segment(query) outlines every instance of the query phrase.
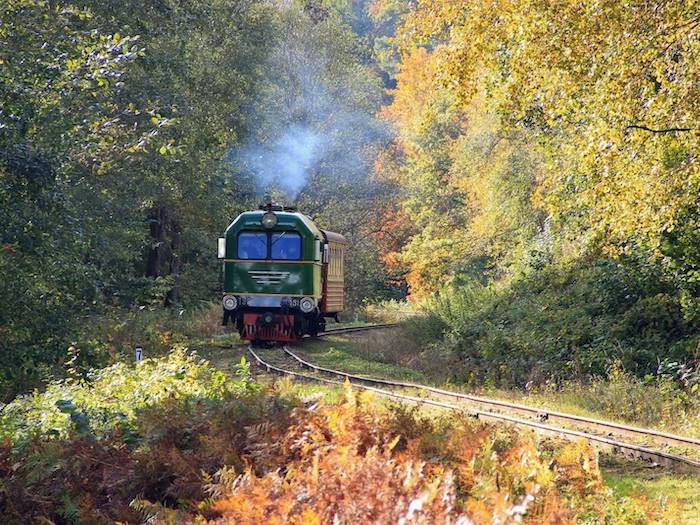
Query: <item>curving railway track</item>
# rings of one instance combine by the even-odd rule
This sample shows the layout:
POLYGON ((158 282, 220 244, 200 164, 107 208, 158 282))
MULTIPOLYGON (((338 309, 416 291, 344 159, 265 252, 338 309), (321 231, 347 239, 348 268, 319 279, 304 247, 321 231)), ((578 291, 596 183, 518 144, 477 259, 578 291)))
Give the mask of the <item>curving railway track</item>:
MULTIPOLYGON (((494 399, 481 397, 419 384, 362 376, 319 366, 304 359, 285 346, 284 353, 290 360, 292 366, 305 371, 293 370, 290 366, 266 361, 250 346, 249 351, 258 365, 271 373, 289 376, 298 380, 319 382, 334 385, 341 385, 348 380, 357 388, 402 402, 422 404, 446 410, 462 412, 481 420, 501 422, 568 439, 584 439, 600 449, 700 476, 700 462, 674 450, 700 451, 700 439, 570 414, 494 399), (673 452, 648 447, 648 441, 673 449, 673 452), (638 442, 622 441, 618 438, 630 438, 638 442), (407 389, 418 395, 406 394, 407 389), (561 426, 552 425, 554 421, 561 426)), ((378 325, 331 330, 324 332, 322 336, 391 327, 391 323, 378 325)))

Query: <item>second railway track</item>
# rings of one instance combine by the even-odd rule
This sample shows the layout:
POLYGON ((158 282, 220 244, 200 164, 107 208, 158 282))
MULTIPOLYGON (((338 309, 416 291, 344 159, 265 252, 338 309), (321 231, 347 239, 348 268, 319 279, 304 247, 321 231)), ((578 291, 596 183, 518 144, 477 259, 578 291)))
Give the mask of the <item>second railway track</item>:
POLYGON ((381 323, 379 324, 374 324, 361 326, 338 328, 333 329, 324 331, 319 334, 319 337, 331 336, 331 335, 352 333, 366 331, 376 329, 380 329, 397 327, 399 325, 396 323, 381 323))
MULTIPOLYGON (((654 441, 665 445, 700 450, 700 439, 682 436, 564 413, 549 411, 523 405, 485 398, 413 383, 367 377, 318 366, 302 358, 285 346, 284 351, 295 367, 312 371, 312 373, 290 369, 288 365, 273 364, 265 360, 251 346, 249 350, 257 364, 272 373, 290 376, 294 379, 319 382, 334 385, 342 385, 345 380, 350 381, 355 387, 403 402, 417 403, 446 410, 464 412, 479 419, 509 423, 517 426, 530 428, 536 431, 569 439, 584 439, 602 449, 700 476, 700 462, 688 457, 638 444, 620 441, 610 436, 634 437, 654 441), (567 424, 574 424, 586 430, 581 430, 550 425, 551 420, 567 424), (497 412, 499 410, 528 416, 536 419, 524 419, 497 412), (399 393, 394 389, 409 389, 417 391, 421 396, 399 393), (456 400, 458 404, 437 400, 433 396, 446 397, 456 400), (489 408, 485 410, 470 409, 465 403, 489 408), (334 380, 323 376, 333 376, 334 380)), ((324 334, 336 332, 343 333, 366 330, 367 326, 329 331, 324 334)), ((370 328, 384 328, 388 325, 375 325, 370 328)))

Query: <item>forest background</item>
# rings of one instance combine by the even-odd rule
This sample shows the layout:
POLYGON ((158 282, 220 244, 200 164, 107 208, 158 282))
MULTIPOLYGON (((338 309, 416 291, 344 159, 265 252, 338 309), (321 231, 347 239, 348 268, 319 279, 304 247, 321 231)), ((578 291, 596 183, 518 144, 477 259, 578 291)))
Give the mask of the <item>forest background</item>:
POLYGON ((424 312, 414 324, 423 341, 445 348, 460 360, 459 380, 519 386, 608 373, 620 367, 639 377, 669 376, 691 396, 700 390, 700 231, 698 147, 700 2, 490 0, 477 2, 380 0, 283 2, 218 0, 135 2, 9 0, 0 9, 0 389, 6 401, 70 367, 85 369, 118 361, 133 350, 115 334, 127 331, 143 310, 179 316, 218 301, 220 268, 214 255, 215 240, 238 212, 257 206, 262 190, 271 189, 325 226, 348 236, 348 302, 355 312, 366 303, 407 297, 424 312))

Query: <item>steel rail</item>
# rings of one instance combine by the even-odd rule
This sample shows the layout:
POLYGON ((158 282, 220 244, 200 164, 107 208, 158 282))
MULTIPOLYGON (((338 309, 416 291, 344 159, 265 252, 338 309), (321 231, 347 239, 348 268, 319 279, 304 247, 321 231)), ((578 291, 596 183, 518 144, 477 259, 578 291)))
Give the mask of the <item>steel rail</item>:
MULTIPOLYGON (((670 433, 657 430, 618 423, 566 413, 499 400, 461 393, 419 384, 371 378, 324 368, 302 360, 296 355, 286 349, 289 355, 300 362, 305 367, 362 381, 393 386, 423 390, 440 395, 467 400, 472 402, 536 416, 540 421, 558 420, 571 423, 580 423, 604 431, 627 436, 633 436, 650 437, 663 444, 685 446, 700 449, 700 439, 670 433)), ((334 332, 341 333, 356 332, 378 328, 385 328, 395 326, 399 323, 385 323, 380 324, 331 330, 318 335, 330 335, 334 332)))
POLYGON ((301 358, 286 347, 284 347, 284 351, 303 366, 313 370, 373 384, 380 384, 395 387, 420 390, 440 395, 464 400, 479 404, 535 416, 540 421, 557 421, 580 424, 617 435, 653 438, 658 442, 668 445, 676 445, 695 448, 700 450, 700 439, 678 435, 652 429, 638 427, 550 410, 499 400, 481 397, 419 384, 367 377, 326 368, 315 365, 301 358))
POLYGON ((342 328, 338 328, 324 331, 319 333, 317 337, 322 337, 336 334, 351 333, 365 331, 369 331, 374 329, 378 329, 394 327, 398 326, 399 323, 380 323, 377 324, 362 326, 342 328))
MULTIPOLYGON (((530 420, 526 420, 493 412, 476 410, 466 412, 470 415, 480 419, 507 422, 520 426, 526 426, 547 433, 570 439, 575 437, 584 439, 614 453, 619 453, 653 463, 670 467, 696 475, 700 475, 700 462, 686 457, 633 444, 619 441, 607 437, 576 430, 548 425, 530 420)), ((361 382, 423 389, 435 393, 460 394, 452 392, 416 384, 369 378, 317 366, 302 359, 285 347, 285 353, 296 360, 300 365, 321 372, 329 373, 349 380, 353 379, 361 383, 353 383, 356 387, 374 392, 386 397, 457 411, 465 412, 464 407, 421 397, 410 396, 362 384, 361 382)), ((303 376, 305 379, 326 382, 331 380, 289 371, 276 367, 272 367, 279 373, 303 376)), ((333 384, 340 385, 341 381, 334 381, 333 384)), ((260 364, 261 360, 254 355, 260 364)), ((461 398, 465 395, 455 396, 461 398)), ((266 367, 272 366, 265 363, 266 367)))

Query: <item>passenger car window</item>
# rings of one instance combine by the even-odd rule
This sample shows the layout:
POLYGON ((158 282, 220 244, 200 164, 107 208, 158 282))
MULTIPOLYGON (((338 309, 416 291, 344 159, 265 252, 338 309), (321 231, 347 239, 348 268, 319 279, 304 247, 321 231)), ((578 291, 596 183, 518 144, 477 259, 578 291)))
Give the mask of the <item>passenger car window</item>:
POLYGON ((272 233, 271 245, 272 249, 271 256, 272 259, 285 260, 299 260, 301 257, 301 238, 298 233, 290 232, 285 232, 281 233, 272 233))
POLYGON ((237 255, 239 259, 267 259, 267 234, 264 232, 249 232, 243 231, 238 235, 237 248, 237 255))

